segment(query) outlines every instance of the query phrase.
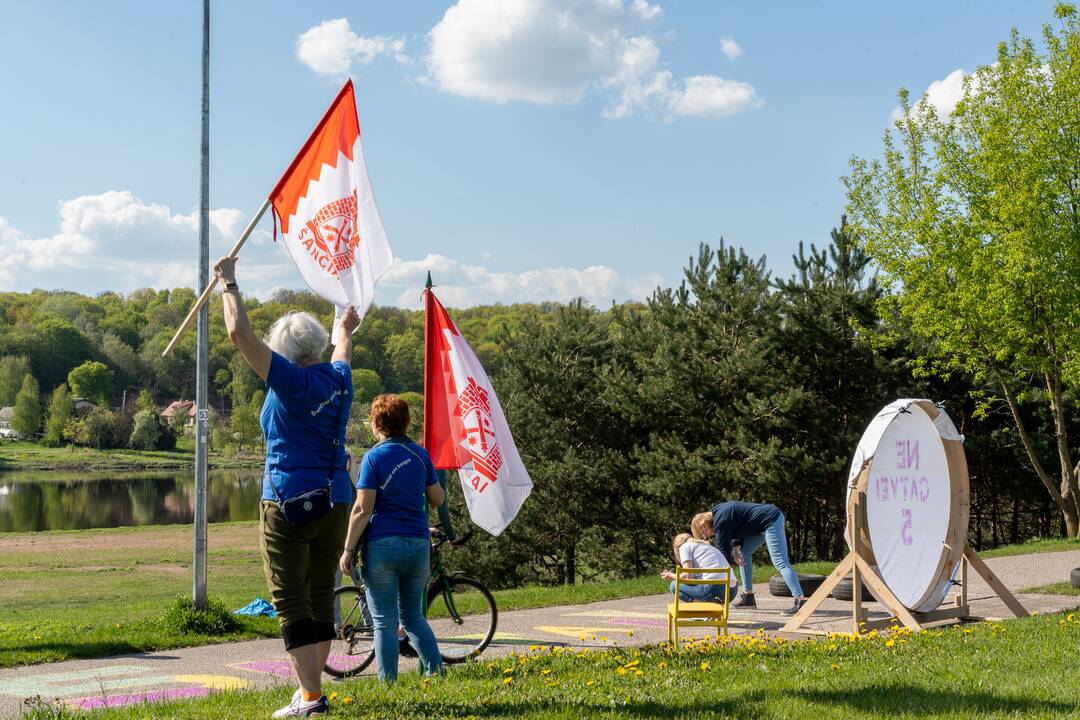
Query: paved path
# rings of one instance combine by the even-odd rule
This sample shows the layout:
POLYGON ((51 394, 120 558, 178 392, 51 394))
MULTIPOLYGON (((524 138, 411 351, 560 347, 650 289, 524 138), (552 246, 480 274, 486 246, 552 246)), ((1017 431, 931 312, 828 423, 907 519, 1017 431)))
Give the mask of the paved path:
MULTIPOLYGON (((204 696, 215 690, 266 687, 293 683, 280 640, 269 639, 88 660, 81 660, 0 670, 0 718, 17 717, 22 699, 39 695, 46 698, 58 698, 73 707, 87 709, 149 701, 204 696)), ((499 631, 488 655, 505 654, 531 644, 612 647, 663 641, 666 635, 666 607, 670 596, 662 594, 579 605, 506 612, 499 617, 499 631)), ((1080 566, 1080 550, 992 559, 987 564, 1013 590, 1068 580, 1070 569, 1080 566)), ((734 611, 730 626, 734 632, 776 631, 785 622, 781 610, 791 604, 789 598, 774 598, 764 591, 758 593, 759 606, 754 612, 734 611)), ((1004 619, 1012 615, 973 572, 969 594, 973 616, 1004 619)), ((848 630, 851 604, 829 599, 808 625, 809 630, 848 630)), ((1028 611, 1049 612, 1080 606, 1080 596, 1019 595, 1028 611)), ((875 602, 867 604, 871 617, 885 617, 875 602)))

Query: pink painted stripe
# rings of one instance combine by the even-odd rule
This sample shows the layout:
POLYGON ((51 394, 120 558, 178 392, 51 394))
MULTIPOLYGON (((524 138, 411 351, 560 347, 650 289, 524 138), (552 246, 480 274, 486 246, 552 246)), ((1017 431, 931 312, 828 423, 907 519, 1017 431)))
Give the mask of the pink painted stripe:
POLYGON ((254 672, 265 673, 271 674, 282 677, 292 677, 293 673, 290 663, 287 661, 249 661, 234 665, 234 667, 254 672))
POLYGON ((210 694, 210 689, 203 687, 187 687, 185 688, 173 688, 142 693, 134 693, 111 695, 100 697, 90 697, 68 701, 71 705, 83 709, 96 709, 123 706, 151 702, 168 701, 198 697, 204 697, 210 694))
POLYGON ((652 619, 626 618, 614 618, 609 621, 614 624, 625 625, 640 627, 647 627, 666 628, 666 622, 658 620, 652 619))

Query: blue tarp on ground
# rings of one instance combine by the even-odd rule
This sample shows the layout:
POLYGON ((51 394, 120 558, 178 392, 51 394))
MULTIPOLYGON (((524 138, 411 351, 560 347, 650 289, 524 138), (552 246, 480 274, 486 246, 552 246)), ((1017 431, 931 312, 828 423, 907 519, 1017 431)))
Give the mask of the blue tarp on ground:
POLYGON ((261 598, 257 598, 249 604, 235 611, 234 614, 245 615, 251 615, 255 616, 262 615, 275 618, 277 614, 271 604, 261 598))

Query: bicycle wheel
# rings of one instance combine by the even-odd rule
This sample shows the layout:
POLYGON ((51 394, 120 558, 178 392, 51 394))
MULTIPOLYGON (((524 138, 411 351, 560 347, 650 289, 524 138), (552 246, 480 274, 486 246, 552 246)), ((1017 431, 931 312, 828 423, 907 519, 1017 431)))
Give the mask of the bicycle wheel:
POLYGON ((497 623, 497 608, 491 593, 477 580, 463 576, 448 576, 432 584, 428 591, 428 620, 435 635, 442 658, 447 663, 459 663, 478 656, 490 643, 494 636, 497 623))
POLYGON ((339 620, 336 625, 337 635, 332 644, 325 668, 325 673, 338 678, 351 676, 361 672, 370 664, 374 657, 374 636, 372 622, 366 603, 366 598, 362 587, 354 586, 344 586, 336 589, 334 593, 335 605, 338 609, 339 620))

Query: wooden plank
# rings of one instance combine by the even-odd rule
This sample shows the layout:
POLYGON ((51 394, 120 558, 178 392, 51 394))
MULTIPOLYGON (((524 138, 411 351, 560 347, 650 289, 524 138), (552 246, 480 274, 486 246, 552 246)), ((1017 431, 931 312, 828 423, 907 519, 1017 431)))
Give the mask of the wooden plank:
POLYGON ((780 629, 784 632, 796 632, 827 598, 829 594, 843 578, 849 574, 854 566, 854 553, 849 553, 826 579, 817 590, 807 601, 795 616, 794 616, 780 629))
POLYGON ((964 554, 971 566, 987 583, 1012 612, 1017 617, 1027 617, 1029 614, 1007 587, 1001 582, 985 563, 969 546, 965 546, 964 554))
POLYGON ((970 607, 966 605, 955 607, 946 607, 931 611, 919 613, 914 613, 914 617, 922 624, 926 624, 931 623, 970 617, 970 607))
POLYGON ((881 603, 897 617, 903 625, 914 632, 921 631, 922 627, 912 614, 896 597, 884 582, 862 557, 855 555, 855 561, 859 566, 864 576, 864 581, 881 603))

